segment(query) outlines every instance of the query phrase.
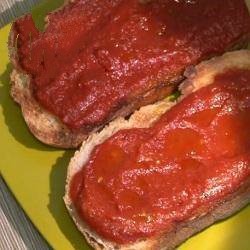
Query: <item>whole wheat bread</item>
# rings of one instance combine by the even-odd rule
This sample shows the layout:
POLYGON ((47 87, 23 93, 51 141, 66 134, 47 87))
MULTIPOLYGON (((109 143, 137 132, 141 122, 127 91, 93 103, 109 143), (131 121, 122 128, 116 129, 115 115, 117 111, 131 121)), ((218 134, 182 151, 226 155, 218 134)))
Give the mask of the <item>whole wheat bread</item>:
MULTIPOLYGON (((136 112, 127 120, 123 118, 119 118, 113 121, 100 132, 91 134, 87 140, 83 142, 80 150, 76 152, 74 156, 71 160, 68 169, 66 184, 66 192, 64 198, 65 203, 68 210, 78 228, 85 237, 90 245, 97 249, 119 249, 126 250, 139 249, 143 250, 150 249, 173 249, 191 236, 217 221, 228 217, 247 205, 250 201, 250 178, 239 188, 237 192, 231 194, 225 199, 214 205, 214 209, 206 214, 202 213, 188 221, 184 221, 180 223, 176 223, 172 231, 163 234, 156 237, 139 240, 133 244, 121 245, 106 240, 91 229, 78 215, 69 195, 69 186, 73 176, 80 171, 89 158, 92 151, 96 145, 100 144, 115 133, 120 130, 128 128, 140 127, 149 127, 165 112, 176 104, 167 100, 163 100, 153 105, 149 105, 142 108, 136 112)), ((229 68, 245 68, 250 70, 250 51, 245 50, 227 53, 223 56, 204 62, 193 68, 188 69, 185 74, 188 79, 179 87, 183 95, 179 98, 178 102, 193 92, 212 83, 214 76, 229 68)))

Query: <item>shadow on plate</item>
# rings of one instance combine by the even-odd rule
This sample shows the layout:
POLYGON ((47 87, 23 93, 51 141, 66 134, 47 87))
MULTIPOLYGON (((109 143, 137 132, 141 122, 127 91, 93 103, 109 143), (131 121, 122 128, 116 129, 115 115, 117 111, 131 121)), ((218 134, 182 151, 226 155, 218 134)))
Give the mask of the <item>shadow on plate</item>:
POLYGON ((10 63, 9 63, 4 73, 0 77, 0 106, 2 106, 5 123, 10 133, 15 139, 17 141, 27 147, 30 148, 43 151, 55 151, 56 149, 45 145, 38 141, 29 131, 22 116, 20 107, 15 103, 10 96, 10 75, 12 68, 10 63))
POLYGON ((25 14, 29 13, 32 7, 35 6, 35 7, 32 11, 32 15, 34 18, 35 23, 36 27, 40 30, 44 30, 45 22, 45 18, 48 13, 53 11, 61 6, 65 1, 63 0, 31 0, 29 1, 23 0, 19 1, 11 1, 15 3, 5 10, 1 12, 0 21, 0 28, 17 18, 25 14))
POLYGON ((179 250, 194 249, 194 248, 194 244, 197 247, 196 239, 200 242, 202 240, 195 238, 202 234, 203 234, 203 242, 211 237, 211 241, 206 245, 199 245, 199 247, 195 249, 200 250, 200 249, 205 250, 217 249, 224 250, 250 250, 249 239, 250 217, 250 205, 248 205, 239 211, 226 218, 216 222, 213 224, 203 229, 182 243, 178 248, 179 250), (218 236, 214 234, 217 230, 218 233, 218 228, 214 231, 213 230, 212 227, 219 227, 221 223, 227 223, 228 220, 228 223, 226 227, 226 231, 224 233, 220 228, 218 236), (220 241, 220 239, 217 240, 216 237, 219 237, 223 232, 223 240, 220 241), (208 232, 209 230, 213 231, 213 235, 212 234, 208 232), (206 237, 206 232, 208 234, 206 237), (195 242, 193 245, 193 241, 195 242))
POLYGON ((42 0, 30 0, 28 1, 23 0, 19 1, 12 1, 12 4, 9 5, 12 5, 7 7, 10 7, 1 12, 0 19, 0 28, 2 27, 9 22, 26 13, 30 10, 32 6, 40 2, 42 0))
POLYGON ((48 207, 57 224, 62 232, 65 236, 71 243, 74 248, 78 250, 84 250, 91 249, 87 244, 83 237, 77 229, 69 215, 67 211, 62 198, 64 195, 66 175, 67 173, 67 167, 71 157, 73 156, 74 152, 73 150, 69 150, 64 153, 62 157, 59 157, 54 165, 53 165, 50 176, 50 188, 49 203, 48 207))
POLYGON ((229 228, 227 232, 228 236, 228 240, 225 244, 224 250, 233 250, 237 249, 246 250, 250 250, 250 242, 249 238, 250 234, 249 235, 250 225, 250 205, 248 205, 242 210, 231 217, 231 225, 230 230, 229 228))

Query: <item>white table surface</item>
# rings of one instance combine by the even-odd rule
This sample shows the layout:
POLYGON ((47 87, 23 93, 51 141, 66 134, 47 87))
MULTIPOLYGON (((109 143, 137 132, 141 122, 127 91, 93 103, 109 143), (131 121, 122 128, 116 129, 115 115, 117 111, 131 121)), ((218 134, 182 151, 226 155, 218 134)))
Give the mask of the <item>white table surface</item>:
MULTIPOLYGON (((50 249, 49 245, 45 241, 25 214, 15 199, 6 185, 4 181, 0 175, 0 250, 46 250, 50 249)), ((0 28, 14 19, 23 14, 29 11, 33 5, 39 2, 41 0, 0 0, 0 28)))

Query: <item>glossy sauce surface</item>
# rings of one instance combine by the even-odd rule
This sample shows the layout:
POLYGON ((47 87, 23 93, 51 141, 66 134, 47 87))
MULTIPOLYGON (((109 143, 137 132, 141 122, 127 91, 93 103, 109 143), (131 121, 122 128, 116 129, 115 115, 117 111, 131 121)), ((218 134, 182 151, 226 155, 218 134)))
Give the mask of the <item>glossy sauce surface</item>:
POLYGON ((71 129, 79 129, 90 128, 105 122, 122 106, 127 105, 157 86, 166 84, 169 80, 181 75, 186 67, 191 64, 195 64, 204 59, 223 52, 234 44, 245 34, 250 34, 250 18, 244 0, 199 0, 190 1, 158 0, 143 4, 136 0, 78 0, 59 11, 49 16, 49 24, 44 32, 39 32, 34 25, 30 15, 15 22, 14 29, 16 34, 19 64, 23 70, 32 76, 32 85, 35 97, 41 105, 56 115, 71 129))
POLYGON ((79 214, 96 232, 105 238, 120 243, 128 243, 144 237, 154 236, 170 230, 177 223, 205 213, 212 210, 214 206, 239 189, 244 182, 249 181, 250 175, 250 70, 233 69, 221 74, 216 77, 213 83, 191 94, 164 114, 150 129, 131 129, 119 131, 103 143, 94 149, 88 162, 81 171, 74 176, 70 189, 70 195, 79 214))

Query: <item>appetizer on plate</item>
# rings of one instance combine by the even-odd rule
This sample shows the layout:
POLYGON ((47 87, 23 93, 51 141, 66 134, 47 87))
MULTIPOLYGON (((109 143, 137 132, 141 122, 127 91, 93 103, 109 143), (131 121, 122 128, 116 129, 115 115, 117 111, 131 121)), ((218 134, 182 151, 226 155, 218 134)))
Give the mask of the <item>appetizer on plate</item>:
POLYGON ((128 121, 120 117, 111 123, 100 132, 89 137, 71 160, 68 170, 65 200, 66 205, 78 228, 84 235, 89 243, 96 249, 172 249, 191 236, 217 221, 228 217, 249 203, 250 197, 250 51, 241 51, 228 53, 221 57, 210 60, 188 70, 185 75, 188 79, 179 87, 183 94, 176 103, 169 102, 165 100, 141 109, 133 114, 128 121))
POLYGON ((250 17, 244 0, 206 0, 192 1, 156 0, 152 1, 126 0, 77 0, 69 3, 57 11, 48 15, 47 24, 44 31, 39 31, 36 27, 30 14, 19 19, 13 24, 9 44, 11 60, 14 66, 14 70, 12 74, 12 96, 21 106, 24 118, 31 131, 39 140, 50 145, 66 148, 77 147, 90 133, 99 129, 116 117, 125 117, 143 105, 153 103, 164 98, 175 90, 177 86, 184 78, 183 72, 187 67, 198 63, 213 56, 222 54, 226 51, 244 47, 248 42, 250 31, 250 17))
POLYGON ((75 153, 69 164, 64 201, 74 221, 89 243, 96 249, 173 249, 194 234, 214 223, 231 215, 250 202, 250 51, 244 49, 250 40, 250 15, 244 0, 153 0, 149 1, 131 0, 76 0, 68 2, 61 8, 47 16, 47 23, 43 32, 37 29, 31 15, 27 15, 15 21, 12 27, 9 39, 10 57, 14 67, 11 77, 11 94, 14 100, 20 104, 24 118, 31 132, 41 141, 49 145, 64 148, 76 148, 82 143, 81 149, 75 153), (178 89, 180 94, 176 101, 165 98, 178 89))

